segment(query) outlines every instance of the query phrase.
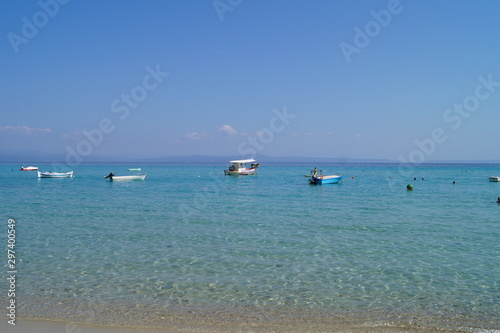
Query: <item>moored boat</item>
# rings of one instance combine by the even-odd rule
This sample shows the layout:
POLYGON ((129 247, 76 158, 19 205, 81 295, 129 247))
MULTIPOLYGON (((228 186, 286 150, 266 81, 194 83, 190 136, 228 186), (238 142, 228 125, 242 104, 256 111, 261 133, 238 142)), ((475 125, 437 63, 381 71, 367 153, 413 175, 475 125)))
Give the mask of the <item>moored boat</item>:
POLYGON ((343 177, 342 175, 323 175, 322 170, 320 170, 320 174, 317 174, 317 170, 315 167, 311 173, 311 178, 309 181, 310 184, 316 184, 320 185, 325 184, 335 184, 340 182, 343 177))
POLYGON ((316 176, 312 176, 310 180, 310 184, 316 184, 320 185, 325 184, 335 184, 340 182, 340 180, 344 177, 341 175, 318 175, 316 176))
POLYGON ((128 171, 141 171, 141 168, 129 168, 128 171))
POLYGON ((128 181, 139 180, 143 180, 148 176, 145 174, 130 175, 120 176, 115 176, 115 175, 112 171, 111 173, 103 178, 107 179, 110 178, 110 181, 128 181))
POLYGON ((68 172, 64 173, 52 172, 43 172, 37 171, 38 173, 38 178, 69 178, 73 177, 73 171, 68 172))
POLYGON ((26 167, 23 165, 20 169, 20 171, 37 171, 38 169, 38 167, 30 166, 26 167))
POLYGON ((489 177, 489 181, 492 182, 500 182, 500 177, 489 177))
POLYGON ((253 159, 243 159, 241 160, 237 160, 229 161, 230 165, 228 169, 224 170, 225 175, 251 175, 256 174, 257 170, 260 165, 259 163, 253 163, 257 161, 253 159), (249 168, 247 168, 247 163, 251 163, 249 168))

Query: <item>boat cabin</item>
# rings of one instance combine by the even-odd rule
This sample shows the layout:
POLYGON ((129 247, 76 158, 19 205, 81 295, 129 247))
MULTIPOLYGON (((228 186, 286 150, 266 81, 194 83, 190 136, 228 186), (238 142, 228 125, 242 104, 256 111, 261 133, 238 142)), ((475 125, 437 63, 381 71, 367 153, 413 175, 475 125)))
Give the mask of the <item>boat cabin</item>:
MULTIPOLYGON (((239 172, 243 171, 247 169, 247 163, 251 163, 256 161, 253 159, 247 159, 245 160, 239 160, 229 161, 231 164, 228 170, 230 171, 234 171, 239 172)), ((255 167, 253 163, 250 168, 254 168, 255 167)))

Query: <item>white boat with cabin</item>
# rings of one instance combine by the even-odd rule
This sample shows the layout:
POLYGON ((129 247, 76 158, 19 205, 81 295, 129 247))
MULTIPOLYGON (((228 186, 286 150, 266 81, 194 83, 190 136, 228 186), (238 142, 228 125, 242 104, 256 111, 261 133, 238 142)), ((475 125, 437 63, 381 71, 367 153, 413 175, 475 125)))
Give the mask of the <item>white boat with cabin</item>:
POLYGON ((251 175, 256 174, 257 170, 260 165, 259 163, 254 163, 257 161, 253 159, 242 159, 240 160, 235 160, 229 161, 230 165, 228 169, 224 170, 225 175, 251 175), (246 167, 248 163, 250 163, 250 167, 246 167))

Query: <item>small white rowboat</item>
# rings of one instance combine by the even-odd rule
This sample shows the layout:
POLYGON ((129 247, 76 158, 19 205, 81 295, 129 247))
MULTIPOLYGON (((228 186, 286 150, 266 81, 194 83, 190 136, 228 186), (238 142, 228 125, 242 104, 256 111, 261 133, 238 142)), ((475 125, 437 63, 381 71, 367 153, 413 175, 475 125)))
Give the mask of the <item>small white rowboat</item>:
POLYGON ((43 172, 37 171, 38 173, 38 178, 69 178, 73 177, 73 171, 68 172, 64 173, 52 172, 43 172))
POLYGON ((112 181, 128 181, 139 180, 143 180, 148 176, 145 174, 129 175, 121 176, 115 176, 113 172, 112 171, 109 175, 104 177, 105 179, 109 178, 111 182, 112 181))

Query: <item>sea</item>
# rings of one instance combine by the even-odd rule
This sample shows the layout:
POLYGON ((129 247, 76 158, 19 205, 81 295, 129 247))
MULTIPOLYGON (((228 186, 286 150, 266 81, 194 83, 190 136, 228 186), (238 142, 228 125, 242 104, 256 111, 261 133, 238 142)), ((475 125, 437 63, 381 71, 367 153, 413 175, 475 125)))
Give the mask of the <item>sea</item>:
MULTIPOLYGON (((198 323, 203 320, 231 320, 244 331, 247 322, 325 322, 327 332, 329 324, 349 323, 367 328, 392 327, 446 331, 500 332, 500 204, 500 183, 489 182, 488 176, 500 176, 500 164, 425 164, 421 165, 324 163, 263 163, 255 176, 224 176, 225 163, 103 163, 74 165, 74 179, 38 179, 36 172, 19 171, 20 164, 0 164, 0 210, 2 218, 1 238, 3 277, 15 268, 15 287, 16 315, 20 318, 59 320, 96 325, 159 327, 174 325, 179 318, 198 323), (326 174, 343 174, 340 184, 310 185, 307 177, 314 167, 326 174), (135 174, 127 168, 140 168, 148 177, 143 181, 111 182, 103 177, 112 172, 118 175, 135 174), (14 251, 15 267, 8 267, 8 244, 14 251), (9 240, 9 223, 15 222, 15 243, 9 240)), ((10 300, 8 279, 0 283, 0 299, 5 313, 10 300)), ((35 164, 42 171, 51 171, 52 164, 35 164)))

